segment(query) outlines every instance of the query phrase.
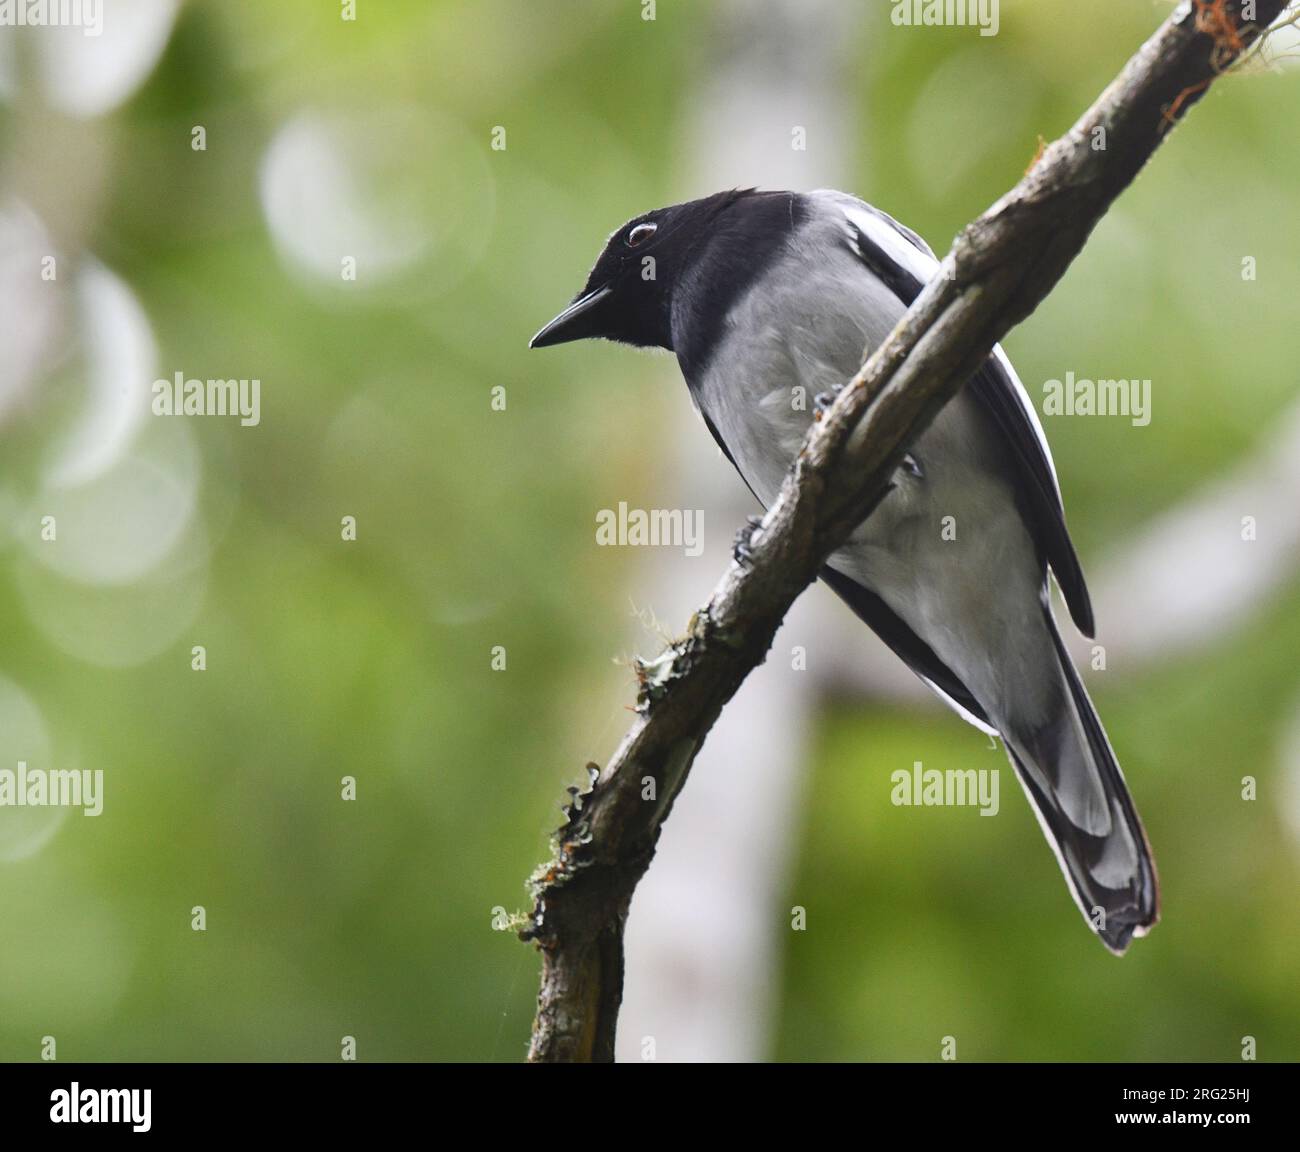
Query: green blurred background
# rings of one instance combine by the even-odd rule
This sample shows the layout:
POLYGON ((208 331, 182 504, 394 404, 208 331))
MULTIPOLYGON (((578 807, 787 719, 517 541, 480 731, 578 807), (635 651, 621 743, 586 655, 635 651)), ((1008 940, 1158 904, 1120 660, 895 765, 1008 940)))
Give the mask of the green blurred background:
MULTIPOLYGON (((0 718, 0 764, 103 769, 104 814, 0 810, 0 1059, 35 1060, 51 1035, 63 1060, 334 1060, 350 1034, 362 1060, 517 1060, 526 1046, 538 966, 534 952, 494 926, 494 909, 522 910, 525 876, 545 855, 564 789, 614 749, 635 692, 624 657, 656 642, 628 618, 644 555, 594 546, 594 509, 685 501, 666 439, 688 428, 715 467, 672 361, 596 345, 529 355, 527 337, 575 293, 607 233, 638 211, 716 190, 699 184, 713 78, 789 5, 660 1, 651 22, 640 0, 359 0, 355 22, 332 0, 107 3, 104 32, 0 29, 0 718), (261 424, 150 416, 149 384, 175 374, 261 379, 261 424), (58 279, 41 281, 40 257, 54 253, 58 279)), ((1271 506, 1227 506, 1209 563, 1184 571, 1189 588, 1223 577, 1226 602, 1089 682, 1145 818, 1165 889, 1164 923, 1118 962, 1082 926, 1009 770, 1002 773, 1003 817, 890 807, 888 773, 910 763, 1006 767, 983 738, 940 708, 826 690, 807 725, 790 865, 772 892, 772 977, 754 1058, 931 1060, 954 1034, 961 1059, 1235 1060, 1251 1035, 1263 1060, 1300 1059, 1300 581, 1296 576, 1297 471, 1274 470, 1271 506), (808 931, 787 931, 793 904, 808 908, 808 931), (1239 540, 1242 515, 1259 517, 1259 541, 1239 540)), ((1217 85, 1116 208, 1052 298, 1006 342, 1032 397, 1066 371, 1153 379, 1153 420, 1046 419, 1075 537, 1087 568, 1147 539, 1147 525, 1260 458, 1294 459, 1277 433, 1295 424, 1300 247, 1300 80, 1286 70, 1217 85)), ((1167 12, 1168 5, 1003 0, 1000 33, 892 27, 888 5, 819 2, 803 11, 844 28, 824 75, 842 118, 832 131, 801 109, 755 105, 753 133, 789 150, 791 124, 809 127, 804 189, 834 181, 905 220, 938 248, 1022 174, 1042 137, 1063 133, 1167 12)), ((696 601, 722 570, 676 555, 696 601)), ((709 1055, 665 1043, 658 1056, 709 1055)), ((754 675, 790 676, 778 660, 754 675)))

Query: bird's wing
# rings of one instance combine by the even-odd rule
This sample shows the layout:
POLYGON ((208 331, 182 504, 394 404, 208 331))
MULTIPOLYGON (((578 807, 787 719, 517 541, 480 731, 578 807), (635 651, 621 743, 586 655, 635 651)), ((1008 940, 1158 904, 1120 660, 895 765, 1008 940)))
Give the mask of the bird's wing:
MULTIPOLYGON (((990 735, 997 734, 985 711, 959 678, 907 624, 874 592, 850 576, 825 565, 819 574, 824 581, 868 627, 933 690, 966 720, 990 735)), ((702 405, 695 406, 709 432, 721 451, 756 497, 762 503, 708 412, 702 405)))
POLYGON ((853 578, 826 565, 821 572, 821 577, 827 584, 881 640, 962 717, 988 734, 997 735, 987 714, 958 677, 906 623, 890 609, 883 599, 853 578))
MULTIPOLYGON (((1019 480, 1017 491, 1031 536, 1054 573, 1076 626, 1088 637, 1094 636, 1094 618, 1084 577, 1067 529, 1060 491, 1050 450, 1037 415, 1017 375, 999 345, 966 385, 993 418, 1008 444, 1019 480)), ((919 236, 869 204, 837 192, 812 193, 827 198, 845 215, 847 244, 862 263, 906 305, 910 306, 938 266, 934 254, 919 236)))

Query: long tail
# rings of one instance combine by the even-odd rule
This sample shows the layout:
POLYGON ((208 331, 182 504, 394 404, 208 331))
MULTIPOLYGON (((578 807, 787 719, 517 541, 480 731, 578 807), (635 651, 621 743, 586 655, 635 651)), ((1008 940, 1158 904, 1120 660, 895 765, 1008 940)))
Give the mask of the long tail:
POLYGON ((1047 627, 1053 641, 1061 672, 1059 704, 1049 719, 1029 731, 1017 731, 1014 724, 1002 728, 1006 746, 1019 778, 1061 866, 1072 893, 1086 920, 1112 952, 1122 955, 1133 937, 1145 935, 1159 918, 1158 879, 1145 833, 1102 725, 1058 633, 1049 609, 1045 609, 1047 627))

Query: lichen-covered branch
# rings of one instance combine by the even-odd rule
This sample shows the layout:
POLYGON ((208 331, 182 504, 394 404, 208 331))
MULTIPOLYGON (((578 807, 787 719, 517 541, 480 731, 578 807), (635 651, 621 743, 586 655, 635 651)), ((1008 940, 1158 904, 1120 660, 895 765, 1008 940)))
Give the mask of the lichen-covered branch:
POLYGON ((612 1061, 623 974, 623 926, 634 889, 653 856, 659 832, 708 732, 747 674, 762 661, 785 614, 825 561, 882 498, 906 448, 989 355, 993 345, 1045 298, 1083 247, 1092 229, 1155 151, 1168 131, 1280 14, 1285 0, 1256 0, 1253 25, 1242 21, 1242 0, 1192 0, 1178 7, 1069 132, 1046 148, 1017 185, 959 235, 936 276, 887 339, 819 414, 781 491, 749 542, 749 562, 731 566, 681 638, 654 661, 640 664, 637 718, 607 766, 593 772, 591 790, 575 797, 556 839, 554 858, 532 877, 533 907, 520 936, 537 942, 544 960, 529 1059, 536 1062, 612 1061))

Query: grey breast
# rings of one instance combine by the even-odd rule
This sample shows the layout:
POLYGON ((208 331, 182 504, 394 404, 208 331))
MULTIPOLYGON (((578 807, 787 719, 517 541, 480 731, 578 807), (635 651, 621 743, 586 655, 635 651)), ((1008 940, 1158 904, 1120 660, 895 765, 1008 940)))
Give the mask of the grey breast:
MULTIPOLYGON (((722 437, 746 482, 766 506, 775 499, 811 423, 814 397, 850 380, 868 353, 886 337, 906 309, 891 290, 872 275, 849 246, 849 233, 842 210, 833 202, 810 200, 814 210, 784 251, 729 312, 720 344, 696 390, 697 398, 722 437)), ((959 395, 936 419, 913 448, 923 470, 920 478, 902 470, 895 477, 895 489, 832 562, 874 588, 905 580, 912 569, 913 549, 936 531, 939 513, 985 520, 991 513, 996 521, 1014 516, 1004 450, 987 418, 969 398, 959 395)))
POLYGON ((784 252, 742 296, 727 317, 721 339, 702 380, 696 382, 697 399, 717 428, 745 479, 765 505, 774 499, 811 421, 814 396, 846 382, 856 372, 867 349, 876 347, 905 311, 891 291, 868 274, 847 245, 846 223, 840 212, 814 211, 784 252))

